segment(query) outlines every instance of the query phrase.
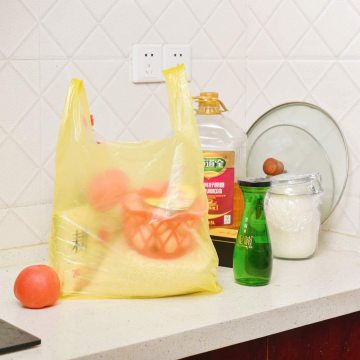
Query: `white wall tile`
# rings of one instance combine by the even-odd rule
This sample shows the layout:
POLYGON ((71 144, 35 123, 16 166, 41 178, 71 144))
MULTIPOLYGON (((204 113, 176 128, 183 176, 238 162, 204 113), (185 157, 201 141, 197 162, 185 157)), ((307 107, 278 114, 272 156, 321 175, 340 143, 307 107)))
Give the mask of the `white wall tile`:
POLYGON ((41 128, 41 164, 44 166, 49 159, 49 157, 53 155, 55 151, 56 144, 60 122, 60 117, 59 113, 55 112, 53 108, 43 99, 40 104, 41 108, 41 114, 40 118, 41 128))
POLYGON ((246 68, 248 74, 251 75, 258 85, 260 89, 264 88, 281 67, 283 63, 283 60, 270 60, 266 61, 260 60, 251 60, 247 61, 246 68))
POLYGON ((0 179, 0 198, 9 205, 12 205, 20 194, 31 181, 31 180, 36 173, 38 168, 36 164, 24 150, 10 137, 0 144, 0 161, 2 168, 0 179))
POLYGON ((42 24, 60 47, 68 55, 72 55, 95 28, 95 20, 88 10, 80 0, 67 1, 65 0, 59 0, 56 4, 42 20, 42 24))
POLYGON ((278 7, 281 4, 282 0, 271 0, 267 1, 259 0, 247 0, 247 4, 249 8, 262 24, 266 24, 266 23, 278 7))
POLYGON ((307 92, 305 87, 302 82, 297 75, 289 65, 288 63, 284 63, 264 88, 264 93, 274 106, 284 103, 288 102, 297 101, 303 100, 307 92))
POLYGON ((50 9, 54 6, 57 1, 58 0, 22 0, 22 4, 31 12, 36 19, 40 20, 46 13, 50 11, 50 9))
POLYGON ((44 92, 43 90, 43 98, 47 103, 58 115, 62 114, 64 104, 69 85, 72 79, 75 78, 83 79, 85 83, 88 100, 90 102, 96 97, 97 92, 85 75, 77 66, 75 62, 67 62, 64 68, 57 61, 52 68, 51 65, 53 60, 42 61, 40 65, 42 74, 46 77, 48 76, 47 71, 51 71, 50 77, 52 79, 44 92))
POLYGON ((360 65, 358 61, 354 60, 347 61, 343 60, 344 61, 341 61, 342 68, 344 69, 347 74, 358 87, 360 87, 360 65))
POLYGON ((5 131, 0 128, 0 144, 6 139, 8 135, 5 131))
POLYGON ((325 225, 328 229, 347 234, 351 234, 356 235, 359 231, 359 197, 352 196, 345 193, 337 207, 334 211, 330 218, 326 221, 325 225))
POLYGON ((44 26, 40 26, 39 29, 39 34, 40 44, 39 48, 40 56, 41 59, 52 58, 50 59, 59 58, 66 58, 66 52, 52 36, 49 31, 44 26))
POLYGON ((165 10, 157 21, 155 25, 156 29, 161 33, 163 37, 165 42, 172 43, 183 43, 185 44, 190 42, 199 29, 200 25, 191 11, 186 5, 185 2, 178 0, 173 0, 169 7, 165 9, 165 10))
POLYGON ((233 47, 231 49, 227 56, 227 58, 232 59, 239 59, 244 60, 246 55, 246 44, 247 42, 246 29, 240 36, 233 47))
POLYGON ((359 97, 359 89, 345 71, 339 64, 336 64, 330 68, 318 84, 312 89, 312 94, 319 104, 321 106, 329 112, 336 118, 339 120, 343 114, 352 107, 359 97))
POLYGON ((137 137, 129 130, 131 129, 126 128, 120 135, 118 138, 119 141, 132 142, 137 141, 137 137))
MULTIPOLYGON (((39 238, 35 232, 24 222, 23 218, 17 215, 10 209, 3 218, 0 223, 0 234, 2 235, 0 241, 0 249, 5 249, 36 244, 40 242, 39 238)), ((36 215, 39 215, 38 206, 31 206, 30 209, 33 210, 36 215)))
MULTIPOLYGON (((6 56, 11 56, 22 43, 37 26, 36 18, 32 14, 23 4, 20 0, 2 0, 1 4, 0 19, 0 52, 6 56)), ((34 46, 30 46, 31 52, 27 54, 23 52, 23 56, 28 56, 32 57, 38 55, 38 39, 36 36, 31 38, 34 46), (34 55, 34 47, 37 52, 34 55)))
POLYGON ((354 37, 343 51, 342 54, 343 57, 348 58, 352 58, 350 57, 357 58, 360 56, 360 34, 359 34, 354 37))
POLYGON ((60 72, 64 69, 68 62, 64 59, 58 60, 53 59, 50 61, 44 60, 40 60, 40 88, 42 93, 44 93, 52 84, 54 80, 58 77, 60 72))
POLYGON ((155 1, 149 0, 138 0, 139 5, 142 10, 152 23, 156 22, 156 21, 166 9, 166 8, 170 6, 172 2, 172 0, 159 0, 155 1))
POLYGON ((316 58, 332 58, 333 54, 325 42, 320 36, 313 28, 309 28, 305 34, 294 47, 291 53, 291 57, 311 59, 316 58))
POLYGON ((140 140, 144 140, 149 139, 155 140, 165 138, 171 134, 171 129, 168 115, 164 108, 155 97, 151 96, 145 103, 141 108, 129 125, 129 128, 133 134, 143 134, 136 137, 140 140), (147 129, 145 134, 143 129, 147 129), (149 117, 150 112, 153 116, 149 117))
POLYGON ((118 57, 122 57, 122 53, 117 46, 101 27, 97 27, 89 36, 79 47, 75 54, 78 57, 86 58, 93 57, 97 58, 118 57))
POLYGON ((246 32, 246 42, 245 46, 252 44, 255 38, 260 32, 262 29, 262 25, 252 11, 250 11, 246 6, 245 12, 246 32))
POLYGON ((315 87, 328 71, 331 66, 333 65, 333 61, 327 60, 323 60, 319 61, 315 60, 294 60, 289 62, 289 64, 300 78, 307 89, 310 90, 315 87))
POLYGON ((258 92, 252 101, 248 103, 246 103, 245 126, 244 126, 246 130, 250 128, 253 123, 262 115, 268 110, 272 107, 270 101, 264 96, 262 92, 258 92))
POLYGON ((211 59, 216 58, 221 59, 222 57, 220 51, 215 45, 213 41, 209 37, 203 30, 200 30, 192 40, 191 42, 192 50, 192 56, 196 59, 211 59))
MULTIPOLYGON (((351 179, 351 177, 354 172, 359 166, 360 162, 360 158, 359 154, 356 150, 356 148, 353 143, 348 144, 349 162, 349 179, 351 179)), ((354 188, 354 183, 353 186, 350 180, 347 186, 349 194, 353 194, 357 192, 354 188)))
POLYGON ((240 79, 232 68, 228 62, 224 62, 218 69, 207 84, 208 89, 212 89, 218 91, 221 96, 221 98, 228 108, 229 106, 230 110, 233 106, 245 92, 245 88, 244 79, 240 79), (231 86, 228 85, 231 84, 231 86))
MULTIPOLYGON (((360 101, 357 101, 355 105, 349 110, 341 120, 340 125, 343 132, 349 144, 354 153, 358 155, 360 165, 360 152, 359 129, 359 123, 360 105, 360 101)), ((353 193, 359 187, 354 185, 353 193)))
POLYGON ((222 1, 208 20, 204 26, 204 29, 219 49, 223 56, 226 56, 234 46, 241 35, 244 34, 246 27, 244 23, 240 17, 234 9, 230 2, 226 1, 222 1))
POLYGON ((11 133, 11 137, 37 165, 41 165, 41 110, 40 101, 37 101, 24 115, 16 126, 11 133))
POLYGON ((43 201, 42 194, 42 175, 40 170, 37 170, 35 174, 26 185, 26 186, 23 191, 20 191, 19 195, 16 200, 16 205, 14 205, 18 207, 23 206, 31 206, 34 204, 39 203, 43 201))
MULTIPOLYGON (((40 171, 41 183, 41 202, 39 203, 45 203, 52 204, 53 195, 54 189, 53 177, 49 175, 48 174, 45 170, 45 169, 40 171)), ((47 240, 44 238, 40 238, 41 241, 47 240)), ((48 216, 50 215, 50 211, 47 215, 48 216)), ((54 166, 53 162, 51 166, 54 166)))
POLYGON ((108 14, 102 19, 102 26, 108 35, 119 48, 124 56, 129 56, 132 45, 138 43, 144 37, 151 27, 151 23, 145 15, 143 11, 139 8, 134 0, 123 0, 121 1, 117 1, 116 4, 108 14))
POLYGON ((202 60, 193 60, 192 63, 192 68, 193 76, 192 78, 198 85, 201 88, 205 91, 209 90, 207 85, 209 81, 211 78, 220 67, 222 65, 222 61, 220 60, 204 60, 200 59, 202 60))
MULTIPOLYGON (((190 92, 192 95, 193 93, 195 97, 198 93, 199 95, 202 90, 203 92, 202 88, 199 87, 195 81, 191 81, 189 84, 190 92)), ((167 110, 168 108, 167 104, 163 107, 167 110)), ((161 99, 159 99, 160 103, 163 103, 163 100, 161 99)))
POLYGON ((24 224, 25 224, 38 239, 44 239, 42 242, 46 239, 49 233, 50 228, 51 212, 52 204, 40 204, 42 205, 30 206, 22 206, 12 209, 12 211, 18 218, 22 220, 24 224))
POLYGON ((282 55, 280 49, 270 37, 265 30, 261 30, 255 37, 252 42, 247 45, 246 52, 247 57, 250 58, 264 59, 269 58, 282 58, 282 55))
POLYGON ((339 55, 341 52, 358 32, 360 27, 360 16, 350 4, 348 1, 333 1, 324 11, 314 25, 314 26, 335 55, 339 55))
POLYGON ((2 118, 1 125, 4 130, 10 132, 33 105, 38 99, 38 95, 35 83, 33 89, 28 82, 14 66, 10 63, 1 68, 0 73, 0 106, 2 114, 2 118))
POLYGON ((144 104, 146 100, 150 95, 151 93, 146 85, 139 86, 129 81, 130 67, 128 62, 126 62, 117 73, 105 87, 102 93, 106 102, 109 102, 116 113, 125 124, 129 123, 144 104))
POLYGON ((305 32, 309 26, 308 22, 300 10, 290 1, 284 1, 277 9, 265 25, 266 30, 271 38, 278 46, 284 56, 288 55, 305 32))
MULTIPOLYGON (((192 11, 197 19, 198 19, 200 23, 204 23, 208 19, 211 14, 213 14, 220 2, 220 0, 199 0, 195 1, 189 0, 185 0, 188 6, 192 11)), ((242 1, 238 1, 239 4, 242 1)))
POLYGON ((43 170, 47 177, 53 181, 54 181, 55 177, 55 152, 53 152, 44 163, 43 166, 43 170))
POLYGON ((0 160, 5 171, 0 174, 0 233, 5 240, 0 243, 0 248, 25 245, 46 240, 49 227, 54 173, 54 156, 59 124, 69 83, 74 76, 84 80, 89 100, 91 112, 95 115, 95 132, 100 139, 119 139, 131 141, 149 137, 157 138, 165 136, 169 130, 165 84, 136 85, 131 82, 129 57, 133 43, 190 43, 192 47, 193 65, 193 79, 189 84, 193 95, 206 90, 218 91, 230 111, 227 115, 232 118, 246 131, 258 117, 273 106, 285 101, 304 100, 318 104, 333 115, 344 132, 349 145, 350 161, 349 181, 344 198, 325 226, 330 229, 360 235, 359 223, 360 217, 358 182, 360 176, 359 119, 360 107, 360 8, 358 0, 158 0, 154 1, 146 0, 2 0, 0 5, 0 106, 2 113, 0 120, 0 160))
POLYGON ((329 4, 332 0, 315 0, 317 1, 311 0, 294 0, 294 1, 298 7, 311 22, 316 20, 329 4))
POLYGON ((40 90, 40 74, 39 61, 37 60, 13 60, 11 63, 16 71, 25 81, 28 85, 36 94, 38 94, 40 90))
POLYGON ((74 63, 81 72, 95 89, 99 92, 104 88, 121 69, 125 63, 123 59, 83 59, 79 60, 74 60, 74 63), (93 70, 96 69, 96 71, 93 70))
POLYGON ((97 21, 100 21, 112 8, 116 3, 116 0, 99 1, 97 0, 82 0, 83 5, 87 7, 90 11, 97 21))
POLYGON ((163 41, 163 37, 160 34, 155 28, 150 28, 142 39, 141 42, 143 44, 161 44, 165 41, 163 41))
POLYGON ((104 141, 105 140, 109 141, 116 140, 123 131, 125 127, 124 123, 101 97, 97 97, 91 105, 90 110, 94 117, 94 120, 96 131, 98 134, 98 140, 104 141))
POLYGON ((18 46, 12 54, 11 56, 12 58, 23 59, 36 59, 38 58, 40 49, 39 48, 39 27, 37 26, 32 30, 31 30, 19 44, 18 46))

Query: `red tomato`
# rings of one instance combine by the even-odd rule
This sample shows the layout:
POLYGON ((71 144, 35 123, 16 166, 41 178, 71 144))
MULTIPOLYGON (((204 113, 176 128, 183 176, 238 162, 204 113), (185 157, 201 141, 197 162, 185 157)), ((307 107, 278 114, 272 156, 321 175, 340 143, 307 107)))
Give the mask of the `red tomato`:
POLYGON ((35 309, 42 308, 54 305, 58 299, 60 294, 60 282, 57 273, 50 267, 46 265, 32 265, 21 271, 17 277, 14 284, 14 294, 24 307, 35 309))

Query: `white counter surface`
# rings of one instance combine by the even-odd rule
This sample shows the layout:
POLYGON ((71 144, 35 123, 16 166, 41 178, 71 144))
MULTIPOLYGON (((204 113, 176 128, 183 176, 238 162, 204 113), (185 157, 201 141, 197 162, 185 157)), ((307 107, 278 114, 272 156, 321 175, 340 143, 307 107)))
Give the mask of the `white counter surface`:
POLYGON ((270 285, 263 287, 245 287, 234 283, 232 269, 220 268, 218 279, 224 290, 221 294, 202 296, 185 296, 160 299, 138 300, 63 300, 53 307, 40 310, 30 310, 21 307, 13 296, 12 287, 17 274, 24 266, 33 263, 26 257, 26 263, 18 266, 0 268, 0 317, 42 338, 42 344, 35 348, 2 356, 0 360, 15 359, 72 359, 76 358, 97 359, 176 359, 242 342, 360 310, 360 239, 325 232, 322 236, 319 250, 312 259, 299 261, 274 260, 272 281, 270 285))

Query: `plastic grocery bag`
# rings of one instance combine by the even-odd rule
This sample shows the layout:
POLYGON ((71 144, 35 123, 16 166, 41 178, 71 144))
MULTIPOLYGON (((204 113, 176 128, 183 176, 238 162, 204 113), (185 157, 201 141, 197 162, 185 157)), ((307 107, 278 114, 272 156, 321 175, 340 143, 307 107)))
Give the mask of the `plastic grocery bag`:
POLYGON ((199 292, 216 292, 220 290, 216 281, 217 255, 209 236, 207 221, 207 201, 203 183, 203 164, 199 138, 184 68, 180 66, 164 71, 168 91, 172 136, 159 141, 148 141, 135 143, 119 142, 109 142, 97 143, 94 137, 84 85, 81 80, 71 80, 60 129, 56 153, 56 170, 53 217, 50 245, 50 256, 51 264, 60 276, 63 297, 109 298, 130 297, 157 297, 199 292))

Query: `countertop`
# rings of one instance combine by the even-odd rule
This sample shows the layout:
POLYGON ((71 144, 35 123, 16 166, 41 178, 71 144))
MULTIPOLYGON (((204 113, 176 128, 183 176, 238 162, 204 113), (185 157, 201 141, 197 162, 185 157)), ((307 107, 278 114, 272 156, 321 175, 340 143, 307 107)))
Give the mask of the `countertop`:
MULTIPOLYGON (((265 336, 360 310, 360 239, 332 233, 322 233, 319 248, 315 256, 311 259, 299 261, 274 260, 273 275, 270 285, 262 287, 248 287, 237 285, 233 279, 232 269, 219 268, 218 278, 224 292, 214 295, 195 295, 158 299, 136 300, 62 300, 55 307, 38 310, 30 310, 21 307, 14 297, 12 291, 13 282, 20 270, 26 265, 34 263, 27 254, 24 265, 0 267, 0 317, 41 338, 43 343, 35 348, 2 356, 1 360, 14 359, 72 359, 76 358, 97 359, 176 359, 265 336)), ((7 256, 13 259, 22 257, 16 254, 20 250, 14 250, 15 255, 8 251, 7 256)), ((35 253, 40 257, 45 253, 37 249, 35 253)))

